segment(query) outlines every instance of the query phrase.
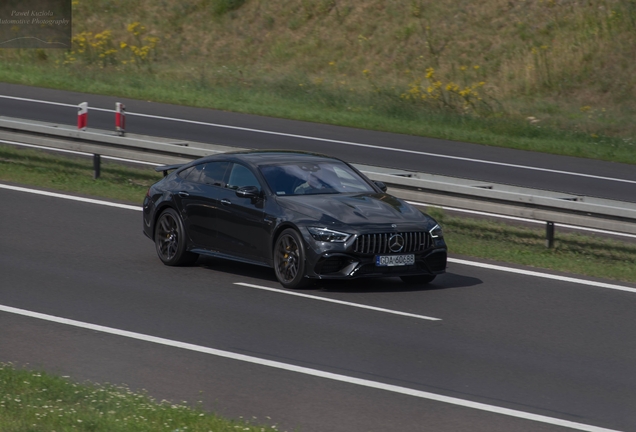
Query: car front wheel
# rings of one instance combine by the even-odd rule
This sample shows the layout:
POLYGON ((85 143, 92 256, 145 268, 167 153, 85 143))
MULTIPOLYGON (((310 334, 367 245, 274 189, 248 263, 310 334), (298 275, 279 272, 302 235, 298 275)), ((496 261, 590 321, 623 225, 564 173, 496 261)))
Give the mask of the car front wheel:
POLYGON ((274 249, 274 267, 277 279, 286 288, 300 288, 307 285, 309 282, 305 275, 305 253, 301 236, 295 229, 286 229, 281 233, 276 242, 274 249))
POLYGON ((157 253, 162 262, 166 265, 173 266, 180 266, 194 263, 197 259, 199 255, 186 251, 186 241, 185 232, 181 218, 174 209, 169 208, 162 212, 157 221, 156 225, 154 238, 157 253))

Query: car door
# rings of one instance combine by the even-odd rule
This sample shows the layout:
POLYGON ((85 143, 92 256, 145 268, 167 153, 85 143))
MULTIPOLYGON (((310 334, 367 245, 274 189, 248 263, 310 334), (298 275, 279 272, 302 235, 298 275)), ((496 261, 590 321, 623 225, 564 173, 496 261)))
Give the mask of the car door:
POLYGON ((224 181, 225 175, 230 163, 225 161, 200 164, 192 167, 192 172, 186 173, 182 186, 175 196, 175 200, 179 201, 186 231, 196 247, 216 251, 220 250, 219 238, 215 222, 222 192, 225 185, 224 181))
POLYGON ((242 258, 264 262, 268 259, 269 240, 271 224, 264 220, 264 206, 265 200, 261 183, 256 176, 247 166, 237 163, 233 163, 230 168, 227 184, 221 192, 220 203, 217 214, 217 228, 220 244, 233 255, 242 258), (237 196, 236 189, 246 186, 256 186, 260 192, 260 198, 247 198, 237 196))

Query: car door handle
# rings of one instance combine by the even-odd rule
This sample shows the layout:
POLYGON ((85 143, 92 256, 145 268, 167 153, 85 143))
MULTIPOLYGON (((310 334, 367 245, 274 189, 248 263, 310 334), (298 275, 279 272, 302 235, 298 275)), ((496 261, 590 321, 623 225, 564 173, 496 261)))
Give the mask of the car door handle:
POLYGON ((179 193, 178 191, 178 195, 181 197, 189 197, 189 193, 188 193, 184 191, 180 191, 179 193))
POLYGON ((231 205, 231 201, 227 199, 222 199, 221 202, 224 205, 231 205))

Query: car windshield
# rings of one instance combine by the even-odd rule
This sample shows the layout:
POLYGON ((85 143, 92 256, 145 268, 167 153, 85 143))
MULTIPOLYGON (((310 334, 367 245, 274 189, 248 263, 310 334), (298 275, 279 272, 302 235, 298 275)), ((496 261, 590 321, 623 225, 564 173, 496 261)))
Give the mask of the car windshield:
POLYGON ((320 194, 375 192, 370 185, 346 164, 329 161, 325 162, 300 162, 266 165, 260 166, 260 170, 272 190, 275 194, 280 196, 320 194))

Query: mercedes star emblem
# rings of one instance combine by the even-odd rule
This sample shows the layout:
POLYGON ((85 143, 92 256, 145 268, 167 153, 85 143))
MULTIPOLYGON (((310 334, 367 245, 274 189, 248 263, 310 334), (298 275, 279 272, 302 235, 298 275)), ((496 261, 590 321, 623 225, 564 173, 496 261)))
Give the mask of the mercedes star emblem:
POLYGON ((389 239, 389 248, 391 252, 401 252, 405 245, 405 241, 402 235, 400 234, 393 234, 389 239))

